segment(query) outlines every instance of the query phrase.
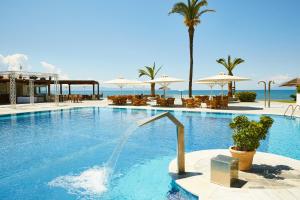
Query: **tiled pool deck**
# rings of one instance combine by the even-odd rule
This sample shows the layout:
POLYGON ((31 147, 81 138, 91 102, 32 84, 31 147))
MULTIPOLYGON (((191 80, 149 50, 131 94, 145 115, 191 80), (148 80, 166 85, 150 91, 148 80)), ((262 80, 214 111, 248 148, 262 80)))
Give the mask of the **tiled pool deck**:
POLYGON ((268 200, 279 200, 283 199, 288 200, 296 200, 300 199, 300 161, 268 153, 257 152, 254 158, 253 167, 249 172, 239 172, 239 178, 243 184, 242 184, 235 188, 229 188, 210 183, 210 159, 219 154, 230 156, 229 150, 205 150, 203 151, 199 151, 188 153, 186 155, 186 175, 177 176, 177 164, 176 160, 171 161, 169 168, 169 173, 178 185, 185 190, 197 196, 202 200, 215 200, 219 199, 226 200, 232 200, 236 199, 251 200, 259 199, 268 200))
MULTIPOLYGON (((264 108, 263 102, 243 103, 233 103, 229 104, 229 109, 208 109, 204 107, 202 108, 183 108, 179 106, 170 108, 157 107, 154 102, 150 102, 150 105, 146 106, 130 106, 132 105, 124 106, 118 106, 110 105, 106 99, 101 101, 85 101, 81 103, 72 103, 68 102, 64 103, 60 103, 59 106, 56 106, 55 103, 40 103, 31 105, 29 104, 23 104, 19 105, 15 108, 13 108, 9 105, 0 106, 0 115, 7 114, 12 114, 19 113, 40 111, 53 110, 65 109, 81 107, 108 107, 123 108, 146 109, 172 110, 181 111, 206 112, 219 112, 225 113, 248 114, 270 114, 283 115, 286 109, 290 104, 284 103, 272 102, 271 108, 264 108)), ((300 117, 300 108, 295 114, 295 116, 300 117)), ((291 114, 290 110, 287 114, 291 114)), ((177 104, 180 104, 180 101, 178 101, 177 104)))

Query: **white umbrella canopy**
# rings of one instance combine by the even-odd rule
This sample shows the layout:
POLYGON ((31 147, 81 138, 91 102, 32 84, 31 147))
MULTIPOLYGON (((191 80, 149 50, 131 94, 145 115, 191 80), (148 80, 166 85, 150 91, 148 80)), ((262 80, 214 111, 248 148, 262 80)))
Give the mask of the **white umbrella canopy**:
POLYGON ((224 84, 234 81, 245 81, 250 80, 249 78, 239 77, 237 76, 227 75, 224 73, 220 73, 220 74, 213 76, 202 78, 197 80, 196 82, 213 82, 217 84, 219 84, 226 83, 224 84))
POLYGON ((162 86, 167 86, 172 83, 180 82, 184 82, 184 80, 182 79, 171 77, 170 77, 166 75, 162 76, 156 79, 148 81, 145 82, 148 83, 157 83, 161 85, 162 86))
POLYGON ((243 77, 228 75, 224 73, 220 73, 220 74, 213 76, 202 78, 197 80, 196 83, 204 84, 207 83, 214 83, 220 85, 222 89, 222 96, 223 94, 223 89, 224 85, 233 81, 237 82, 240 81, 246 81, 251 79, 243 77))
POLYGON ((118 86, 120 89, 121 87, 121 92, 123 88, 124 87, 128 85, 141 85, 145 84, 141 81, 136 80, 132 80, 126 79, 122 77, 120 77, 112 80, 106 81, 105 80, 104 84, 110 84, 118 86))
POLYGON ((103 82, 106 84, 111 84, 116 85, 121 88, 127 85, 133 85, 142 84, 143 82, 136 80, 132 80, 126 79, 122 77, 121 77, 111 80, 103 82))
POLYGON ((144 82, 149 83, 156 83, 162 86, 162 88, 164 91, 164 97, 165 95, 165 90, 167 89, 167 85, 168 86, 172 83, 184 82, 184 80, 182 79, 172 77, 166 76, 168 75, 164 75, 160 77, 153 80, 147 81, 144 82))

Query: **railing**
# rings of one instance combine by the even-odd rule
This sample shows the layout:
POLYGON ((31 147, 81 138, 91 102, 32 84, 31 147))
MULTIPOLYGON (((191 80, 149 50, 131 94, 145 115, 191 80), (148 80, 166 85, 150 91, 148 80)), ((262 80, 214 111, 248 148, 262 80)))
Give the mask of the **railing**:
POLYGON ((284 114, 285 117, 286 115, 289 110, 289 108, 292 108, 292 113, 294 109, 293 105, 289 105, 285 111, 284 114))
POLYGON ((297 108, 299 108, 300 111, 300 105, 296 105, 294 109, 293 108, 293 113, 292 111, 291 117, 293 117, 297 108))
POLYGON ((294 117, 295 111, 296 113, 296 111, 298 107, 300 111, 300 105, 296 105, 295 108, 293 105, 289 105, 285 111, 284 114, 284 116, 287 116, 287 113, 291 107, 291 111, 292 111, 290 116, 291 118, 294 117))

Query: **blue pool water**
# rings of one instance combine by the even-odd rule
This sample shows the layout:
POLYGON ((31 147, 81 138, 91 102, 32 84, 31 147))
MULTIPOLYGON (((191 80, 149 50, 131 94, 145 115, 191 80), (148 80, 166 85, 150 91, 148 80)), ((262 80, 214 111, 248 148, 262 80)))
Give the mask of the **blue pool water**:
MULTIPOLYGON (((173 199, 195 199, 190 195, 186 194, 175 187, 168 174, 168 164, 176 155, 176 128, 167 118, 137 129, 129 138, 120 154, 110 181, 107 180, 109 169, 105 166, 116 146, 119 145, 125 131, 136 121, 159 113, 161 111, 151 111, 128 109, 83 108, 60 111, 43 112, 0 117, 0 199, 92 199, 115 200, 150 200, 173 199)), ((197 113, 189 112, 172 112, 185 126, 186 152, 204 149, 227 148, 231 145, 231 131, 227 125, 235 115, 231 114, 197 113)), ((300 160, 300 119, 293 120, 278 116, 272 116, 275 121, 266 140, 262 144, 259 150, 286 156, 300 160)), ((249 115, 250 119, 259 119, 257 115, 249 115)))

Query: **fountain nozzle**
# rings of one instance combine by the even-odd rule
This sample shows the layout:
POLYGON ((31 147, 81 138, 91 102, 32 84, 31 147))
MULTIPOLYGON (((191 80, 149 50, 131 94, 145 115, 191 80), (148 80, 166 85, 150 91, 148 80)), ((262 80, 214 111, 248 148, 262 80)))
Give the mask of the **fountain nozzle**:
POLYGON ((177 159, 178 173, 181 174, 185 173, 185 161, 184 134, 184 125, 176 118, 170 113, 168 112, 164 112, 164 113, 156 115, 151 117, 137 122, 138 126, 142 126, 150 123, 160 119, 164 117, 166 117, 170 120, 176 125, 177 129, 177 159))

